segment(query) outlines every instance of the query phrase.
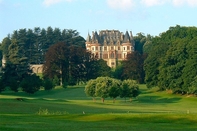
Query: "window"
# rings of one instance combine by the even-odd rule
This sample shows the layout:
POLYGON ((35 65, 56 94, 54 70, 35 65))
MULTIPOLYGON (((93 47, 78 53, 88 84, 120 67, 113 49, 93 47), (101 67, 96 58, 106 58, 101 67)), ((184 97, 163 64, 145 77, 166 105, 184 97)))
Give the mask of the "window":
POLYGON ((114 53, 111 53, 111 58, 114 58, 114 53))
POLYGON ((94 51, 94 47, 92 47, 92 51, 94 51))
POLYGON ((96 52, 98 49, 98 45, 96 48, 96 52))
POLYGON ((96 58, 100 57, 98 55, 98 51, 95 56, 96 58))
POLYGON ((126 58, 126 53, 124 53, 124 58, 126 58))
POLYGON ((103 54, 103 59, 108 59, 108 54, 103 54))
POLYGON ((100 51, 102 51, 102 45, 100 48, 100 51))
POLYGON ((111 50, 114 50, 114 47, 111 47, 111 50))
POLYGON ((125 49, 127 48, 123 47, 124 50, 127 50, 125 49))
POLYGON ((120 46, 118 46, 118 50, 120 50, 120 46))
POLYGON ((102 53, 100 53, 100 57, 102 60, 102 53))
POLYGON ((105 52, 107 49, 107 47, 104 47, 105 52))
POLYGON ((111 65, 114 66, 116 64, 113 62, 111 62, 111 65))
POLYGON ((127 50, 130 50, 130 48, 131 47, 127 46, 127 50))

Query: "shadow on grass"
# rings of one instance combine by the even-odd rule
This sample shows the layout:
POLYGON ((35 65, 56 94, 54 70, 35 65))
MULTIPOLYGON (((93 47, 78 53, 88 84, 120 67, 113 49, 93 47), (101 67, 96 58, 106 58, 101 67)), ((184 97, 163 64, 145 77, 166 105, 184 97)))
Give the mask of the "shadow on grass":
POLYGON ((160 103, 164 104, 167 103, 165 104, 173 103, 177 103, 183 98, 174 97, 170 98, 172 97, 164 97, 166 98, 159 96, 142 96, 138 98, 138 102, 140 103, 155 104, 162 104, 160 103))
POLYGON ((38 99, 42 98, 55 99, 70 99, 75 100, 80 99, 78 100, 85 99, 90 99, 85 95, 84 88, 82 87, 70 87, 65 89, 63 88, 55 89, 47 91, 43 90, 38 91, 33 94, 28 94, 24 92, 20 91, 19 92, 7 91, 3 92, 0 94, 0 98, 33 98, 38 99))

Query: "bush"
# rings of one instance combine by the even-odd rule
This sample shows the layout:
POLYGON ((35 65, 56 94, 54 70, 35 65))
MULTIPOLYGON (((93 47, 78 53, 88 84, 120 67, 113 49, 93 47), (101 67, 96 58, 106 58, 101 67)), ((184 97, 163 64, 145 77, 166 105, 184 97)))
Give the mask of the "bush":
POLYGON ((62 87, 66 89, 68 86, 68 82, 66 81, 64 81, 62 87))
POLYGON ((53 81, 52 81, 48 78, 47 78, 43 80, 43 86, 45 90, 50 90, 54 88, 55 87, 53 81))
POLYGON ((42 80, 38 77, 40 76, 36 76, 35 74, 31 75, 30 75, 23 79, 21 83, 20 84, 21 87, 23 91, 26 91, 24 92, 32 94, 39 90, 41 85, 42 85, 42 80))
POLYGON ((12 91, 17 92, 18 92, 19 84, 19 82, 15 79, 11 77, 9 80, 9 86, 12 91))
POLYGON ((56 76, 54 76, 53 81, 53 85, 56 86, 60 85, 60 81, 58 77, 56 76))

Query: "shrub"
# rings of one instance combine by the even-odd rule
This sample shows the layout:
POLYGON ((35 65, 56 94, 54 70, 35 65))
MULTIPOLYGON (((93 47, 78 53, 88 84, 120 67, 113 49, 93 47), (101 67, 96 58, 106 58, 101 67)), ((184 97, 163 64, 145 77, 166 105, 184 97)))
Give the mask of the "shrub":
POLYGON ((53 81, 52 81, 48 78, 47 78, 43 80, 43 86, 45 90, 50 90, 55 87, 53 81))
POLYGON ((30 75, 23 79, 21 83, 20 84, 21 87, 23 91, 26 91, 24 92, 32 94, 39 90, 41 85, 42 85, 42 80, 38 77, 40 76, 36 76, 35 74, 31 75, 30 75))

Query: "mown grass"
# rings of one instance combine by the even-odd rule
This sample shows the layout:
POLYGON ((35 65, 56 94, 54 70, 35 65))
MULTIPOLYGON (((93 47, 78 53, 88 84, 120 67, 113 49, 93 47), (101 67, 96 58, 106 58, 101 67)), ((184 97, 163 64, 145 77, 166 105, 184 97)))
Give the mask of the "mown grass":
POLYGON ((31 95, 21 92, 15 93, 8 91, 0 94, 0 130, 21 131, 40 131, 45 130, 50 131, 56 130, 63 131, 67 130, 72 131, 78 130, 83 131, 123 131, 137 130, 138 131, 168 131, 181 130, 179 131, 192 130, 197 130, 197 107, 196 103, 197 99, 196 97, 192 97, 168 94, 168 92, 158 92, 155 90, 146 90, 145 85, 141 85, 140 88, 142 92, 139 97, 131 102, 128 99, 125 103, 124 99, 118 98, 114 104, 111 98, 106 99, 105 103, 101 102, 100 98, 96 98, 94 102, 91 97, 87 97, 84 92, 84 87, 70 87, 66 89, 61 89, 61 88, 50 91, 40 91, 35 94, 31 95), (22 98, 21 100, 17 100, 16 98, 22 98))

